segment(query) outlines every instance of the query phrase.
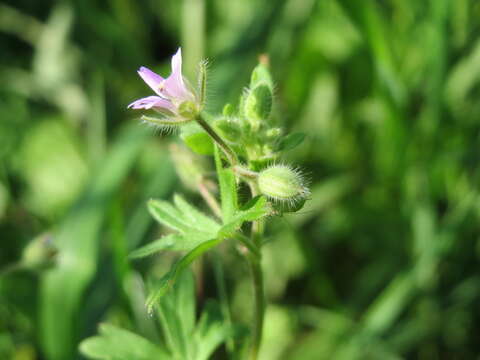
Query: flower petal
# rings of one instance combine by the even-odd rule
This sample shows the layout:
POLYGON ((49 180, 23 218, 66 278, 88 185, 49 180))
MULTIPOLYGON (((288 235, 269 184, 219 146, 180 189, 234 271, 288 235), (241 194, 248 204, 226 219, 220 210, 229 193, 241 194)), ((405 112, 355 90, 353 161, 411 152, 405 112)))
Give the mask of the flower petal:
POLYGON ((150 108, 165 109, 174 112, 175 109, 171 102, 162 98, 158 96, 147 96, 149 97, 142 98, 135 101, 128 105, 128 108, 137 109, 152 109, 150 108))
POLYGON ((137 71, 139 75, 149 86, 153 91, 159 95, 162 95, 160 91, 160 88, 165 79, 159 75, 147 68, 142 66, 138 71, 137 71))
POLYGON ((167 96, 172 97, 183 100, 192 100, 193 96, 188 90, 185 85, 182 74, 182 57, 181 48, 179 48, 176 54, 173 56, 171 61, 172 71, 171 75, 165 80, 164 86, 162 90, 167 96))

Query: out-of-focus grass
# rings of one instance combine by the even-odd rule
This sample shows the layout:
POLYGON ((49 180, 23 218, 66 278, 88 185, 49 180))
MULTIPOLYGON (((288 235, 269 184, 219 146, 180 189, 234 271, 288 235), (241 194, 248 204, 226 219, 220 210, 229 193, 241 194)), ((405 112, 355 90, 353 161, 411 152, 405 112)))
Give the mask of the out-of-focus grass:
MULTIPOLYGON (((143 311, 143 285, 138 273, 158 273, 169 259, 161 256, 139 264, 126 261, 127 252, 155 234, 143 203, 151 196, 169 197, 173 189, 179 190, 163 138, 147 135, 124 105, 149 92, 134 71, 142 64, 167 73, 169 57, 181 43, 184 47, 188 75, 194 73, 195 62, 204 55, 210 58, 209 110, 216 112, 225 101, 232 101, 242 89, 259 54, 268 53, 276 84, 278 120, 287 128, 307 132, 309 140, 287 158, 308 170, 312 183, 312 198, 300 213, 273 220, 264 261, 270 303, 262 359, 323 359, 474 358, 478 351, 480 283, 477 272, 479 227, 478 152, 479 117, 480 5, 476 0, 363 0, 287 0, 83 1, 52 2, 4 1, 0 4, 0 195, 1 269, 18 261, 27 242, 49 231, 59 249, 58 265, 51 270, 11 273, 0 278, 0 358, 60 360, 77 356, 78 341, 92 334, 101 319, 116 323, 154 340, 159 334, 143 311)), ((244 320, 251 300, 248 273, 234 253, 225 256, 233 305, 233 320, 244 320)), ((217 296, 210 263, 206 260, 201 296, 217 296)))

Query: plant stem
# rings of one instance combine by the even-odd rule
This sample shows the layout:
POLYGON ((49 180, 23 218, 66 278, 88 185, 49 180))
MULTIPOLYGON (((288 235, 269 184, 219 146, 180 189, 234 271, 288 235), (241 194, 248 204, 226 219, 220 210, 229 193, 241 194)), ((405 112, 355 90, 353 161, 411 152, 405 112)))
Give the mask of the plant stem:
POLYGON ((261 257, 256 257, 249 254, 248 259, 253 282, 254 298, 254 320, 252 336, 251 354, 250 359, 255 360, 257 359, 262 339, 263 326, 265 309, 265 300, 264 291, 263 274, 261 266, 261 257))
MULTIPOLYGON (((263 327, 266 304, 264 289, 263 271, 261 265, 261 250, 264 228, 264 224, 263 220, 257 220, 252 223, 252 232, 251 230, 252 241, 257 250, 256 254, 250 252, 248 258, 252 278, 254 294, 254 319, 250 360, 257 360, 262 339, 263 327)), ((257 184, 253 181, 249 182, 252 195, 253 198, 259 193, 257 184)))
POLYGON ((23 268, 21 264, 19 263, 14 263, 6 266, 1 269, 0 270, 0 278, 22 269, 23 268))
POLYGON ((247 180, 255 179, 258 177, 258 173, 248 169, 240 165, 235 165, 232 169, 235 173, 244 178, 249 179, 247 180))
POLYGON ((221 209, 220 206, 214 196, 212 195, 207 187, 204 182, 200 181, 197 185, 199 193, 203 198, 209 207, 215 215, 216 216, 221 219, 222 215, 221 209))
POLYGON ((203 118, 200 114, 195 119, 197 122, 207 133, 219 146, 222 150, 225 155, 232 166, 238 165, 238 159, 233 151, 223 140, 216 132, 203 118))
MULTIPOLYGON (((261 250, 264 227, 263 220, 259 220, 252 223, 252 243, 257 251, 248 250, 247 258, 252 276, 254 295, 254 309, 253 313, 254 321, 252 332, 251 360, 255 360, 258 358, 262 337, 266 301, 265 300, 263 274, 261 266, 261 250)), ((195 120, 219 146, 238 175, 242 175, 246 178, 252 180, 248 181, 253 198, 259 193, 256 181, 257 174, 253 172, 238 166, 238 159, 233 151, 204 119, 199 113, 195 120)))
MULTIPOLYGON (((233 325, 230 304, 228 296, 223 265, 221 259, 221 255, 218 250, 213 252, 213 266, 215 278, 220 299, 220 303, 222 312, 225 319, 230 329, 233 329, 233 325)), ((235 342, 233 338, 229 337, 226 343, 227 351, 228 349, 229 354, 234 356, 236 352, 236 346, 235 342)))

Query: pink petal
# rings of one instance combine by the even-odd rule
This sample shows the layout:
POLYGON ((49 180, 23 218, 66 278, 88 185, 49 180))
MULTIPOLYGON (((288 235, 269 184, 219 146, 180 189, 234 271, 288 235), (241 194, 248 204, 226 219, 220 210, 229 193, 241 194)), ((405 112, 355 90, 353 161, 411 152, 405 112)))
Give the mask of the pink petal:
POLYGON ((170 97, 174 97, 178 99, 188 100, 192 100, 191 94, 186 87, 183 80, 182 71, 182 59, 181 48, 179 48, 176 54, 172 58, 171 64, 172 68, 172 72, 170 76, 165 80, 164 89, 163 91, 170 97))
POLYGON ((139 67, 141 68, 137 71, 139 75, 149 86, 153 91, 159 95, 161 95, 160 88, 163 82, 164 82, 164 78, 149 69, 145 67, 139 67))
POLYGON ((162 109, 166 109, 173 112, 175 109, 171 102, 162 98, 158 96, 147 96, 149 97, 142 98, 135 101, 128 105, 128 108, 137 109, 149 109, 153 108, 162 109))

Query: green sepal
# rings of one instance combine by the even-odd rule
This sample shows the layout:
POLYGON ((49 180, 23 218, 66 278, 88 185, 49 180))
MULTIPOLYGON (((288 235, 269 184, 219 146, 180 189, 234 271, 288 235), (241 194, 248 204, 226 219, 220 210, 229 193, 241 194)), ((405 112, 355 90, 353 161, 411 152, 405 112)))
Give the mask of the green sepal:
POLYGON ((250 88, 254 88, 256 86, 260 83, 266 83, 269 88, 273 93, 273 82, 268 66, 262 63, 259 63, 252 72, 250 84, 250 88))
POLYGON ((222 114, 226 117, 230 117, 234 115, 235 110, 232 104, 228 103, 223 107, 222 114))
POLYGON ((280 138, 278 142, 276 144, 274 148, 274 151, 278 152, 283 151, 288 151, 293 149, 302 144, 306 137, 306 133, 296 132, 298 133, 293 133, 280 138))
POLYGON ((247 119, 251 125, 253 129, 258 129, 261 122, 267 120, 271 113, 273 101, 273 94, 271 89, 266 82, 261 82, 251 88, 245 99, 244 106, 244 113, 247 119))
POLYGON ((279 214, 280 215, 284 213, 293 213, 298 211, 302 209, 306 201, 306 198, 302 198, 295 201, 289 202, 280 201, 280 202, 276 201, 272 202, 272 207, 275 213, 279 214))

